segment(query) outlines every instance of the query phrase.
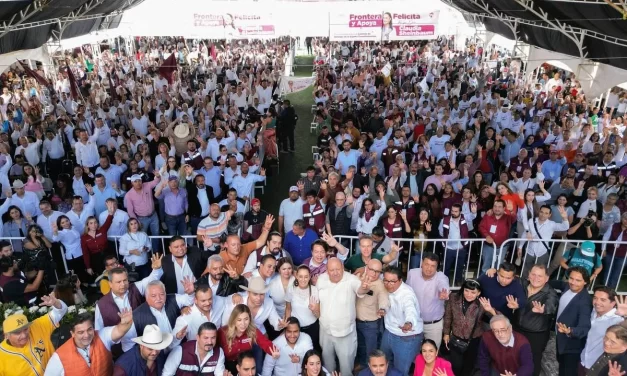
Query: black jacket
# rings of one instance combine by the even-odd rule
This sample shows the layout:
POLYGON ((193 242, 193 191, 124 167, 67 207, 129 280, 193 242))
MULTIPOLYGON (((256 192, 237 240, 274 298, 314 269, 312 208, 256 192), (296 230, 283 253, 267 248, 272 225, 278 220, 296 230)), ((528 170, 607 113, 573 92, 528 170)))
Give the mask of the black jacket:
MULTIPOLYGON (((218 285, 216 295, 219 296, 226 297, 238 292, 245 291, 239 287, 248 285, 247 279, 240 275, 238 279, 232 279, 228 274, 224 273, 218 285)), ((201 276, 196 283, 196 286, 203 285, 209 286, 209 280, 210 276, 208 273, 201 276)))
MULTIPOLYGON (((202 209, 199 202, 198 195, 198 189, 196 185, 193 181, 187 180, 185 187, 187 192, 188 204, 188 210, 187 214, 191 217, 201 217, 202 209)), ((209 204, 210 205, 217 202, 217 201, 214 195, 213 188, 205 183, 205 188, 209 204)))
MULTIPOLYGON (((591 327, 592 299, 586 287, 584 289, 575 295, 569 303, 563 310, 560 316, 556 318, 557 322, 563 324, 572 329, 570 336, 557 332, 556 336, 557 346, 557 354, 580 354, 585 346, 588 333, 591 327)), ((568 284, 563 281, 549 281, 551 287, 562 290, 562 294, 569 289, 568 284)))
POLYGON ((279 125, 284 128, 294 128, 296 124, 297 120, 297 116, 295 111, 293 107, 289 106, 284 109, 281 112, 278 117, 279 125))
MULTIPOLYGON (((627 353, 623 353, 618 355, 617 355, 612 358, 612 362, 617 362, 620 366, 622 371, 627 369, 627 353)), ((598 376, 608 376, 609 372, 609 365, 606 365, 599 371, 598 376)))
MULTIPOLYGON (((559 299, 556 291, 547 284, 537 293, 527 297, 527 304, 520 309, 516 310, 514 314, 514 327, 523 331, 534 332, 543 332, 553 330, 555 317, 559 303, 559 299), (544 313, 540 314, 532 311, 534 301, 544 305, 544 313)), ((529 282, 525 280, 522 284, 526 293, 529 282)))
MULTIPOLYGON (((187 247, 187 262, 195 278, 199 279, 206 267, 208 256, 208 252, 204 252, 196 247, 187 247)), ((181 281, 177 281, 176 274, 171 254, 168 253, 163 256, 162 262, 163 274, 160 280, 165 284, 167 294, 173 294, 178 292, 177 283, 181 281)))

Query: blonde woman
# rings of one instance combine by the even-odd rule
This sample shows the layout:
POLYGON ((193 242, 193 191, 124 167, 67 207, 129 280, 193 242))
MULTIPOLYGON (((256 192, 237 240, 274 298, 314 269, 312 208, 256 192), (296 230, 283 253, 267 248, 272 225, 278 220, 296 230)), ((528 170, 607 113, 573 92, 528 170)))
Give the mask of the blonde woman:
MULTIPOLYGON (((253 351, 260 349, 275 359, 279 358, 280 352, 266 336, 254 325, 250 309, 245 304, 238 304, 232 311, 227 324, 219 329, 218 334, 218 341, 224 353, 225 359, 225 368, 233 374, 237 374, 236 366, 238 354, 244 351, 254 350, 253 351)), ((255 356, 256 360, 259 357, 255 356)), ((264 364, 262 362, 257 364, 264 364)))
POLYGON ((111 225, 116 208, 112 202, 106 202, 108 215, 106 220, 101 227, 96 216, 91 216, 87 218, 84 232, 81 236, 81 247, 83 255, 83 259, 87 273, 92 276, 99 276, 104 270, 104 260, 108 245, 107 240, 107 232, 111 225))

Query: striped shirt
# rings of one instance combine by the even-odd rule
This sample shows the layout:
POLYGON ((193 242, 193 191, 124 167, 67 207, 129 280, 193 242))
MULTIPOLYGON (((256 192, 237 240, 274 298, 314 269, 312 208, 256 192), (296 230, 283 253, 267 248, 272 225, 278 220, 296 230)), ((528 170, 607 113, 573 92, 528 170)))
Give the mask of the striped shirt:
POLYGON ((219 237, 224 233, 226 233, 229 220, 229 216, 224 212, 219 215, 218 219, 214 220, 211 216, 208 216, 201 221, 198 226, 197 231, 197 235, 202 236, 206 236, 211 238, 215 238, 219 237))

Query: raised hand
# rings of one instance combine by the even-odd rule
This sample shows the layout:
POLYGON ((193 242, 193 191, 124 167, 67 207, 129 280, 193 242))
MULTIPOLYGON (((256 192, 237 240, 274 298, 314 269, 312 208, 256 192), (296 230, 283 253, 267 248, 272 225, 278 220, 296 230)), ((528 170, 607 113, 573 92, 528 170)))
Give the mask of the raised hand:
POLYGON ((232 295, 232 302, 234 305, 243 304, 243 299, 241 295, 236 293, 232 295))
POLYGON ((412 331, 413 324, 409 322, 407 322, 403 325, 398 327, 403 331, 401 332, 406 333, 412 331))
POLYGON ((616 361, 612 362, 611 359, 608 363, 608 376, 624 376, 626 373, 626 371, 622 371, 621 368, 622 368, 620 364, 616 361))
POLYGON ((511 372, 507 370, 506 369, 505 373, 500 375, 501 376, 516 376, 516 374, 514 374, 511 372))
POLYGON ((447 374, 445 370, 441 368, 437 368, 433 370, 433 375, 436 376, 447 376, 447 374))
POLYGON ((519 308, 518 299, 511 295, 507 295, 506 298, 507 303, 507 307, 514 310, 519 308))
POLYGON ((126 325, 130 324, 133 320, 132 310, 129 308, 123 308, 121 312, 117 313, 120 318, 120 323, 124 325, 126 325))
POLYGON ((191 277, 185 277, 181 282, 184 288, 185 293, 189 295, 193 294, 195 289, 194 284, 194 279, 191 277))
POLYGON ((192 313, 192 307, 190 306, 186 306, 181 308, 181 315, 188 315, 192 313))
POLYGON ((325 232, 325 233, 322 234, 322 238, 328 245, 328 246, 333 248, 337 246, 338 243, 336 239, 325 232))
POLYGON ((275 346, 277 345, 273 345, 271 349, 270 348, 270 353, 273 359, 278 359, 280 355, 280 350, 275 346))
POLYGON ((480 303, 484 310, 489 312, 490 311, 493 309, 491 305, 490 300, 484 297, 480 297, 479 300, 480 303))
POLYGON ((573 330, 564 324, 559 322, 558 321, 557 326, 558 332, 564 334, 569 335, 572 331, 573 330))
POLYGON ((151 258, 151 265, 152 269, 160 269, 162 266, 162 262, 163 254, 153 254, 151 258))
POLYGON ((361 282, 361 289, 364 290, 370 290, 370 282, 367 276, 367 273, 363 273, 360 278, 361 282))
POLYGON ((543 314, 545 310, 545 305, 537 301, 532 301, 532 306, 533 304, 532 311, 532 312, 536 313, 543 314))
POLYGON ((238 279, 239 277, 239 275, 235 269, 231 266, 227 264, 226 263, 223 269, 229 276, 230 278, 234 279, 238 279))
POLYGON ((176 336, 177 340, 182 340, 186 335, 187 330, 187 326, 186 324, 181 330, 176 333, 176 336))
POLYGON ((50 293, 52 294, 42 296, 41 301, 42 299, 42 303, 38 304, 41 306, 46 306, 50 307, 55 306, 58 301, 56 297, 55 298, 54 293, 50 293))
POLYGON ((300 357, 296 354, 289 354, 289 356, 291 360, 291 362, 296 364, 300 364, 300 357))
POLYGON ((616 307, 616 314, 622 316, 626 316, 627 314, 627 300, 626 296, 622 295, 624 296, 617 296, 615 297, 616 307))
POLYGON ((449 292, 446 288, 442 288, 442 289, 438 294, 439 299, 442 300, 448 300, 449 298, 449 292))

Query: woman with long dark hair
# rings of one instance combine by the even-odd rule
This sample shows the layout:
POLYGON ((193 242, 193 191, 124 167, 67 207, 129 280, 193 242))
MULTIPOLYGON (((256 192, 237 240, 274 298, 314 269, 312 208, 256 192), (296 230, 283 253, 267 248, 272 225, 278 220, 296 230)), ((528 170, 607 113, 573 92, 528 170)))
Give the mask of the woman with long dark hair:
POLYGON ((318 320, 320 313, 317 304, 319 300, 317 287, 311 284, 311 274, 308 265, 301 265, 297 268, 295 279, 288 287, 285 296, 285 317, 294 317, 298 319, 301 325, 301 331, 307 334, 311 337, 315 349, 321 351, 319 343, 319 337, 320 329, 318 320))
POLYGON ((321 353, 317 350, 312 349, 307 351, 303 357, 300 376, 339 376, 337 371, 330 373, 322 366, 321 353))
POLYGON ((484 329, 482 321, 484 315, 497 315, 498 311, 492 308, 488 299, 479 297, 481 293, 481 285, 477 280, 468 279, 463 282, 462 287, 458 293, 451 294, 445 308, 443 328, 443 342, 450 352, 449 358, 455 376, 472 376, 478 353, 479 345, 484 329))
MULTIPOLYGON (((20 208, 14 205, 11 205, 3 216, 2 220, 4 221, 2 235, 6 238, 13 237, 22 238, 26 237, 28 226, 34 223, 30 215, 25 218, 20 208)), ((14 251, 20 253, 23 251, 22 241, 10 240, 14 251)))
POLYGON ((416 376, 454 376, 450 362, 438 356, 438 348, 436 342, 430 339, 424 339, 421 348, 421 352, 415 357, 415 369, 413 375, 416 376))

